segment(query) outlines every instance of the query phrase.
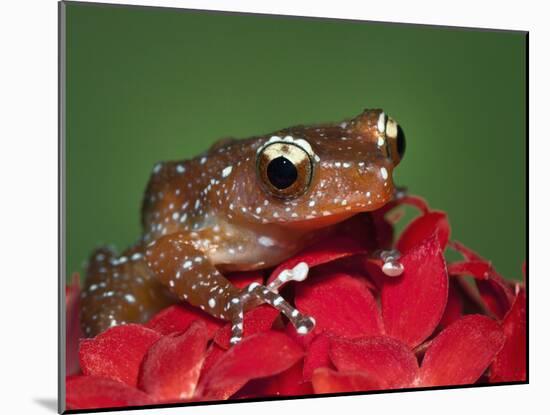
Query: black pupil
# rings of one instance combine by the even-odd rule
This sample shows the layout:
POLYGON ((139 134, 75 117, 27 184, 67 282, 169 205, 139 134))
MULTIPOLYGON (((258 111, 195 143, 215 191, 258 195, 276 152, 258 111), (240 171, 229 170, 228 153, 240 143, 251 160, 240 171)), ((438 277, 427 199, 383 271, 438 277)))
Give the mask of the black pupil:
POLYGON ((401 127, 401 126, 398 125, 397 142, 397 150, 400 157, 402 159, 405 152, 406 146, 406 142, 404 133, 401 127))
POLYGON ((285 189, 292 185, 296 180, 298 176, 298 173, 296 168, 292 162, 283 156, 280 156, 270 161, 267 167, 267 175, 270 181, 273 186, 279 189, 285 189))

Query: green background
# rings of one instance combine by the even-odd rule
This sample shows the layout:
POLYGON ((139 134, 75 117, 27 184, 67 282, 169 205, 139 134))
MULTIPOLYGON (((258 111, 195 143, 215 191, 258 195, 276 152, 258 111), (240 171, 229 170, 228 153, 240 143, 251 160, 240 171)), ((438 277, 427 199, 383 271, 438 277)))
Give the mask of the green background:
POLYGON ((66 11, 67 32, 67 141, 66 207, 67 217, 67 272, 80 271, 89 254, 98 244, 111 243, 122 249, 139 238, 139 206, 152 166, 156 161, 191 158, 222 136, 246 137, 301 123, 335 121, 356 115, 364 109, 381 107, 402 125, 407 135, 407 153, 395 176, 396 182, 425 197, 433 207, 449 213, 453 236, 493 261, 499 271, 509 278, 519 278, 526 253, 525 33, 515 32, 481 31, 420 26, 249 15, 236 15, 149 8, 128 8, 68 3, 66 11))

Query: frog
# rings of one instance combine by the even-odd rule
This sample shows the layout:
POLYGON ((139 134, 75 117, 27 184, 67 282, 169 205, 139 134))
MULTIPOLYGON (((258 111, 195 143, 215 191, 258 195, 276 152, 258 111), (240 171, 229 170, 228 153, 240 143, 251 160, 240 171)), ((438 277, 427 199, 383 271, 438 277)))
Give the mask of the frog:
MULTIPOLYGON (((85 336, 93 336, 113 326, 131 323, 144 323, 163 308, 180 301, 201 309, 213 317, 231 322, 231 345, 239 343, 243 336, 243 312, 264 303, 279 310, 291 321, 299 334, 307 334, 315 327, 315 320, 296 309, 279 294, 278 288, 290 280, 303 281, 307 275, 307 264, 302 263, 281 275, 268 285, 254 283, 239 289, 226 278, 228 273, 261 270, 276 266, 312 244, 337 226, 355 215, 381 208, 394 198, 397 188, 393 181, 393 172, 403 158, 406 144, 402 127, 381 109, 366 109, 356 116, 338 122, 295 126, 244 139, 226 138, 217 142, 206 151, 189 160, 160 162, 154 165, 144 194, 141 211, 142 235, 135 244, 119 255, 111 248, 98 248, 90 258, 81 299, 81 324, 85 336)), ((399 275, 403 270, 396 251, 384 251, 379 254, 384 262, 383 271, 388 275, 399 275)))

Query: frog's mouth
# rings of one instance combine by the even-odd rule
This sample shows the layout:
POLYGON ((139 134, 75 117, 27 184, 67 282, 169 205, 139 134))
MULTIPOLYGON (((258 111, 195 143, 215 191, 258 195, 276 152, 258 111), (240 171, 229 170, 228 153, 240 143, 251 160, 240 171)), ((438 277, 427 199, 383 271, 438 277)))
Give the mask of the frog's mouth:
POLYGON ((304 218, 289 219, 287 223, 280 223, 281 226, 292 230, 309 231, 325 228, 342 222, 360 213, 372 211, 379 209, 387 203, 390 199, 384 198, 376 199, 369 203, 362 200, 349 197, 350 203, 345 205, 337 204, 328 205, 325 210, 315 216, 307 216, 304 218))
POLYGON ((310 231, 325 228, 338 223, 342 222, 361 212, 359 211, 354 212, 352 211, 348 211, 340 213, 336 213, 326 216, 320 216, 315 218, 293 221, 281 225, 286 228, 293 229, 303 231, 310 231))

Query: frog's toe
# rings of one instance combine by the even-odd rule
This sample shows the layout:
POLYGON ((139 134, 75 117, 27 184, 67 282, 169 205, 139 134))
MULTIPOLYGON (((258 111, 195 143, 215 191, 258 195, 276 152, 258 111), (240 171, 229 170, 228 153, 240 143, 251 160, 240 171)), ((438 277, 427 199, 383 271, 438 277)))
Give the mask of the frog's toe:
POLYGON ((316 322, 314 318, 310 316, 301 315, 303 316, 301 318, 297 320, 295 325, 297 333, 303 335, 307 334, 312 331, 315 327, 316 322))
POLYGON ((293 281, 302 282, 308 277, 309 269, 309 265, 305 262, 300 262, 291 269, 286 269, 280 272, 278 276, 266 287, 273 291, 278 292, 280 287, 288 282, 293 281))
POLYGON ((404 269, 404 268, 403 264, 398 261, 391 261, 383 264, 382 269, 382 270, 384 274, 390 277, 394 277, 399 276, 403 273, 404 269))
POLYGON ((378 254, 380 259, 384 262, 382 266, 382 270, 384 274, 390 277, 395 277, 399 276, 403 273, 404 269, 403 264, 399 260, 401 256, 400 252, 394 249, 392 250, 388 250, 382 251, 378 254))
POLYGON ((252 283, 244 291, 244 297, 242 302, 246 302, 250 300, 268 304, 280 311, 286 316, 300 334, 306 334, 312 330, 315 326, 315 320, 311 317, 304 315, 290 304, 277 292, 272 290, 268 287, 256 283, 252 283))

